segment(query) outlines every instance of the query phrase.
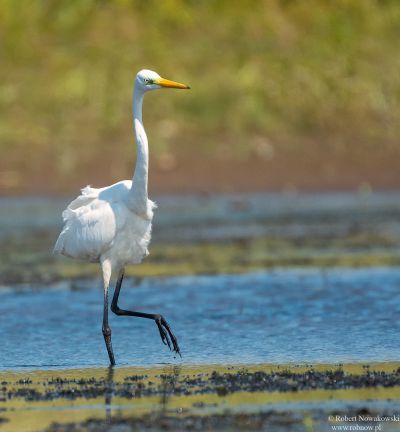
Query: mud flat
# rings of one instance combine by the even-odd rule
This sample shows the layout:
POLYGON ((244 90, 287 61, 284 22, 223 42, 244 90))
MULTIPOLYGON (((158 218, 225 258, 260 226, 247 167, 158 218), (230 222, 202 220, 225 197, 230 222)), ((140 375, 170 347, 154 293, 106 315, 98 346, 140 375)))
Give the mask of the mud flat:
POLYGON ((27 371, 0 372, 1 393, 0 432, 33 431, 61 432, 66 431, 205 430, 290 430, 297 431, 332 430, 332 425, 347 424, 373 425, 384 424, 384 431, 398 430, 398 408, 400 400, 400 363, 373 363, 369 364, 305 365, 270 365, 266 364, 233 366, 200 366, 170 365, 149 368, 137 367, 27 371), (355 420, 342 421, 346 416, 355 420))

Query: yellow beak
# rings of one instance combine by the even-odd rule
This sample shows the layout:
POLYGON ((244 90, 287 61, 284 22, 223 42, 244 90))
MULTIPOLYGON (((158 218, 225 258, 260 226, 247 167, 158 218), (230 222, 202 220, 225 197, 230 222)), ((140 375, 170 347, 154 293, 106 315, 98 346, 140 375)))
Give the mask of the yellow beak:
POLYGON ((162 78, 160 78, 156 80, 155 79, 154 83, 163 87, 169 88, 186 89, 190 89, 190 87, 188 85, 177 82, 162 78))

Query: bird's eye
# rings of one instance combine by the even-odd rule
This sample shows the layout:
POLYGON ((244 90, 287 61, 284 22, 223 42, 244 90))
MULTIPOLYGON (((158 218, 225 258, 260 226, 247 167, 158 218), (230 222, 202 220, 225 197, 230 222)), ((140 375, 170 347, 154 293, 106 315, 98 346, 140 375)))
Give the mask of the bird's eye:
POLYGON ((150 85, 154 83, 155 82, 151 79, 145 78, 144 81, 146 85, 150 85))

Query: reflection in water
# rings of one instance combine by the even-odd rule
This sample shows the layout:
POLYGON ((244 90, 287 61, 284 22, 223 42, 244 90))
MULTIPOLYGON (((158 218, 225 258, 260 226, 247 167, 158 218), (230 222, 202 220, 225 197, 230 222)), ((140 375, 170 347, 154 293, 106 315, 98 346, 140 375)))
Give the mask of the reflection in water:
MULTIPOLYGON (((178 365, 172 366, 173 365, 164 367, 160 376, 160 383, 159 388, 161 396, 159 402, 159 410, 156 409, 154 415, 158 418, 162 418, 167 414, 169 402, 174 393, 175 385, 178 381, 181 373, 181 366, 178 365)), ((112 423, 112 400, 114 393, 115 386, 114 381, 114 374, 115 370, 113 366, 108 366, 104 381, 104 397, 105 421, 108 425, 112 423)), ((135 397, 141 397, 140 393, 139 395, 135 395, 135 397)))
POLYGON ((107 424, 111 423, 112 413, 111 405, 112 401, 113 392, 114 386, 113 377, 114 379, 114 368, 111 366, 108 367, 107 375, 105 383, 105 416, 107 424))
POLYGON ((181 372, 181 368, 178 364, 174 366, 164 368, 161 377, 161 381, 160 388, 161 392, 160 405, 159 417, 163 417, 167 414, 168 404, 169 400, 174 391, 176 382, 178 381, 179 376, 181 372))

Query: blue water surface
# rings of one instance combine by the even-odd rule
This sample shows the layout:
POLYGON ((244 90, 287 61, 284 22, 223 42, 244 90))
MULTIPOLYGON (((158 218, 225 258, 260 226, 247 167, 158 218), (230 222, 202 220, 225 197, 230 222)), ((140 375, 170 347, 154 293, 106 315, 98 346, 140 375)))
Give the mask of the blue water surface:
MULTIPOLYGON (((149 365, 165 363, 273 363, 360 362, 400 360, 400 268, 362 268, 358 269, 283 269, 239 275, 186 276, 182 277, 134 279, 125 279, 120 298, 120 307, 164 314, 181 344, 183 359, 177 358, 162 344, 155 324, 150 320, 110 315, 115 355, 118 365, 149 365)), ((66 282, 50 287, 0 288, 1 369, 105 366, 108 361, 101 330, 103 294, 100 281, 86 280, 70 284, 66 282)))

